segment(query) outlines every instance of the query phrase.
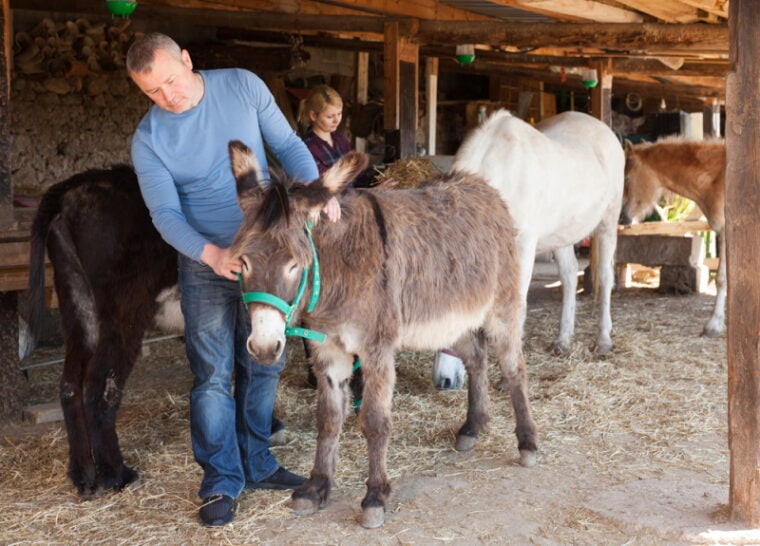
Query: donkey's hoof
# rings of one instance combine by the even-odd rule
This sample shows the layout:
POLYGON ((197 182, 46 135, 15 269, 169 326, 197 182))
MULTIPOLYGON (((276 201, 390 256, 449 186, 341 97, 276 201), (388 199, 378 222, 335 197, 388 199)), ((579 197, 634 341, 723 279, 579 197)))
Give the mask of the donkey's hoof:
POLYGON ((370 529, 378 528, 384 524, 384 508, 380 506, 375 506, 362 509, 361 523, 362 527, 370 529))
POLYGON ((283 428, 271 434, 269 438, 270 445, 275 446, 279 446, 287 444, 287 438, 285 429, 283 428))
POLYGON ((471 450, 477 442, 477 437, 464 434, 460 434, 457 438, 455 448, 457 451, 464 452, 471 450))
POLYGON ((537 460, 535 451, 528 450, 520 450, 520 464, 525 467, 528 468, 535 466, 537 460))
POLYGON ((291 507, 293 511, 296 515, 308 515, 316 513, 318 509, 318 504, 314 502, 307 498, 301 497, 293 498, 291 507))

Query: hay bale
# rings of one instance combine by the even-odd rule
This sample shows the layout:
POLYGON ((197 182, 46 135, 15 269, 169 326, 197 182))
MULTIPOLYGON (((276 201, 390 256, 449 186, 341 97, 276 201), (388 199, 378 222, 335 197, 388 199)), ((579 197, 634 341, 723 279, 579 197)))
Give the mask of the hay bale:
POLYGON ((410 159, 400 160, 391 164, 383 171, 378 171, 376 178, 377 182, 375 187, 385 189, 406 189, 419 187, 427 183, 440 177, 442 173, 428 157, 416 157, 410 159))

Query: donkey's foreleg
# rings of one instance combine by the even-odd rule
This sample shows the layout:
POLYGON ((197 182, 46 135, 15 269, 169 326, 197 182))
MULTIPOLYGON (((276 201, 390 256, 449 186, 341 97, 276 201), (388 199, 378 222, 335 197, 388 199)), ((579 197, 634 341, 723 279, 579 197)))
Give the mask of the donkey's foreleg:
POLYGON ((361 429, 367 441, 369 462, 368 467, 367 492, 361 504, 362 508, 361 525, 366 528, 375 528, 384 524, 384 515, 391 492, 390 484, 388 480, 386 466, 387 451, 392 429, 391 411, 393 386, 395 382, 395 371, 392 351, 388 348, 380 351, 378 355, 370 355, 367 362, 362 364, 364 379, 363 401, 359 415, 361 429))
POLYGON ((705 325, 702 334, 703 336, 712 337, 718 336, 722 334, 725 328, 725 308, 727 291, 726 272, 726 252, 725 229, 717 234, 719 242, 719 263, 716 278, 716 299, 711 317, 705 325))
POLYGON ((349 405, 348 385, 352 374, 353 356, 328 347, 322 350, 315 350, 314 359, 314 368, 317 379, 317 421, 318 435, 314 466, 307 481, 292 493, 292 508, 296 514, 305 514, 314 513, 329 497, 335 473, 340 432, 348 411, 349 405))
POLYGON ((576 301, 578 264, 573 245, 556 249, 554 253, 557 263, 562 289, 562 309, 558 336, 552 344, 551 350, 556 353, 565 353, 569 351, 571 346, 575 325, 576 301))
POLYGON ((468 408, 466 420, 458 432, 455 447, 458 451, 467 451, 473 448, 480 433, 486 431, 490 420, 489 407, 488 380, 486 371, 487 365, 487 357, 484 332, 480 331, 476 333, 468 333, 455 343, 454 349, 461 357, 468 373, 468 408))

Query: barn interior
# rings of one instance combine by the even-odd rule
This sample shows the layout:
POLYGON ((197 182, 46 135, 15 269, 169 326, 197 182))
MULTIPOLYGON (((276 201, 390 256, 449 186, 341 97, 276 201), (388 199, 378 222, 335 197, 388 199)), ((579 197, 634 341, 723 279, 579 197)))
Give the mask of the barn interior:
MULTIPOLYGON (((299 101, 315 83, 329 83, 345 98, 344 130, 356 148, 369 152, 378 172, 426 159, 444 168, 470 129, 492 111, 503 107, 534 123, 566 110, 585 111, 609 124, 621 140, 646 141, 673 134, 697 139, 726 136, 727 76, 731 68, 728 0, 429 0, 409 3, 380 0, 225 0, 108 2, 103 0, 3 0, 2 12, 5 49, 0 105, 0 283, 2 322, 0 409, 6 423, 0 451, 5 485, 14 493, 15 520, 6 522, 10 540, 73 542, 82 527, 105 542, 124 513, 145 524, 144 530, 123 529, 125 540, 137 543, 165 542, 174 535, 181 542, 302 543, 308 524, 289 515, 286 495, 247 496, 238 527, 220 534, 194 528, 196 477, 186 430, 188 376, 183 376, 181 342, 174 338, 147 344, 122 413, 128 455, 137 460, 147 480, 136 489, 92 501, 101 518, 79 504, 65 477, 65 431, 60 421, 36 425, 22 420, 23 410, 39 405, 54 409, 62 341, 52 309, 47 344, 33 362, 59 362, 34 368, 19 359, 30 224, 39 196, 53 184, 85 169, 129 162, 129 138, 149 104, 124 73, 124 54, 135 36, 147 31, 166 31, 191 52, 196 68, 243 67, 262 76, 295 129, 299 101), (169 363, 158 379, 146 370, 169 363)), ((710 290, 676 294, 653 293, 640 283, 618 295, 616 353, 609 360, 597 360, 588 349, 594 304, 581 300, 576 349, 567 357, 548 356, 546 349, 559 303, 549 273, 536 284, 526 338, 534 403, 547 405, 538 418, 547 445, 538 482, 516 473, 507 396, 494 394, 495 413, 502 411, 478 460, 457 459, 449 440, 460 415, 441 413, 440 406, 464 407, 463 393, 437 393, 427 380, 433 355, 405 354, 399 359, 400 377, 407 380, 398 401, 405 422, 393 441, 411 449, 393 454, 400 494, 383 535, 352 534, 363 477, 362 439, 357 427, 345 431, 340 495, 314 522, 325 543, 510 543, 562 544, 611 542, 636 544, 751 543, 759 540, 729 505, 725 339, 700 339, 692 318, 711 306, 710 290), (500 480, 516 489, 517 507, 494 512, 471 492, 474 487, 506 503, 508 496, 488 486, 500 480), (460 529, 438 513, 442 494, 474 521, 460 529), (529 493, 532 487, 543 497, 562 491, 551 508, 529 493), (573 466, 580 480, 563 484, 556 476, 573 466), (598 493, 588 484, 596 471, 604 475, 598 493), (660 498, 652 504, 630 498, 660 498)), ((314 440, 313 395, 303 384, 301 354, 291 348, 294 367, 285 378, 280 403, 292 436, 279 454, 307 473, 314 440)))

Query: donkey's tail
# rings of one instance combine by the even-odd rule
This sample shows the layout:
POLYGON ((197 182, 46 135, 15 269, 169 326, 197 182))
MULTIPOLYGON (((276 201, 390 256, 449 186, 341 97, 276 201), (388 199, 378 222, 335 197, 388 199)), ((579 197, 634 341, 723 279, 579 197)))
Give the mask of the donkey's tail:
POLYGON ((61 210, 63 197, 70 185, 64 183, 60 183, 52 186, 41 198, 31 229, 29 265, 29 280, 27 292, 27 304, 25 316, 31 343, 26 350, 24 357, 29 355, 34 347, 34 341, 39 338, 45 306, 45 264, 46 244, 51 224, 61 210))

